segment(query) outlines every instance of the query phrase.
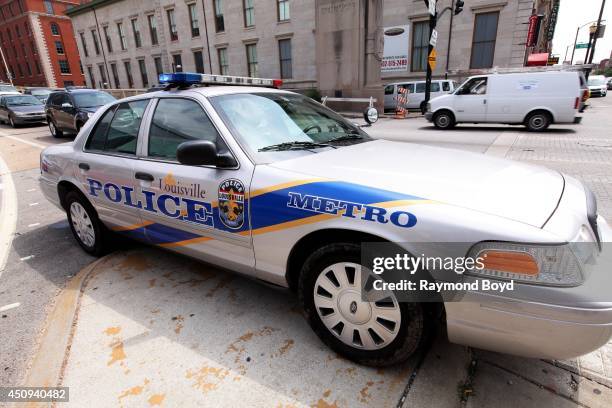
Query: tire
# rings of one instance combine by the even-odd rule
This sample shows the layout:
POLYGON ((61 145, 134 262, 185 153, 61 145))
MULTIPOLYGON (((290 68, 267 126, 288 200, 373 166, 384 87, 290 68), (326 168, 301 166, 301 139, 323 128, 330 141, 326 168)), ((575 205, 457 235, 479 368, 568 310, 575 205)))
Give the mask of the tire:
POLYGON ((53 120, 52 118, 48 118, 47 120, 49 128, 51 135, 55 138, 59 138, 63 137, 63 132, 57 128, 57 126, 53 120))
POLYGON ((372 303, 361 301, 360 288, 360 245, 355 243, 332 243, 320 248, 307 258, 300 275, 298 293, 306 319, 314 331, 324 343, 337 353, 351 360, 361 364, 380 367, 396 364, 406 360, 418 350, 425 342, 430 324, 422 303, 398 303, 393 294, 393 306, 388 308, 374 308, 372 303), (386 329, 376 320, 384 315, 393 325, 386 329), (371 328, 382 342, 377 343, 376 336, 369 334, 371 328), (330 277, 330 271, 336 279, 339 289, 330 277), (352 268, 353 286, 350 285, 350 272, 352 268))
POLYGON ((433 123, 436 128, 444 130, 451 129, 456 125, 455 120, 453 115, 449 111, 443 110, 442 111, 436 112, 433 117, 433 123))
POLYGON ((530 114, 529 114, 525 122, 525 125, 529 131, 536 132, 543 131, 548 128, 552 121, 550 114, 544 111, 536 111, 530 114))
POLYGON ((100 221, 95 210, 83 195, 75 191, 69 191, 65 198, 67 216, 72 233, 79 244, 88 254, 95 256, 101 256, 106 252, 105 239, 105 227, 100 221))
POLYGON ((14 121, 13 117, 10 114, 9 117, 9 123, 12 128, 17 128, 17 126, 15 122, 14 121))

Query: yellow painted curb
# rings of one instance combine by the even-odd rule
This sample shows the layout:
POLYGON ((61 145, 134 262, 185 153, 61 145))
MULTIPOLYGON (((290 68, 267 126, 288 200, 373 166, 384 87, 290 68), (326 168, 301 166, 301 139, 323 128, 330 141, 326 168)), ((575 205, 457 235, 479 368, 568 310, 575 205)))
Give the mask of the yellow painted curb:
MULTIPOLYGON (((73 278, 69 280, 65 288, 61 291, 56 300, 54 309, 47 317, 45 328, 41 336, 39 347, 33 358, 32 364, 27 374, 24 386, 29 387, 56 387, 60 385, 67 362, 74 333, 76 326, 81 299, 87 283, 94 275, 96 268, 114 255, 111 254, 97 260, 80 270, 73 278)), ((24 403, 15 404, 15 407, 52 407, 54 403, 37 403, 22 404, 24 403)))

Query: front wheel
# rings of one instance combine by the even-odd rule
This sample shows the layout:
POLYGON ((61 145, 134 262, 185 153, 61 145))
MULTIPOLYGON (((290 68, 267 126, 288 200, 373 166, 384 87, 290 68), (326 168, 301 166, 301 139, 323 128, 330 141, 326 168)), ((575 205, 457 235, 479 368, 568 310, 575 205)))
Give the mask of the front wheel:
POLYGON ((360 263, 360 245, 353 243, 334 243, 319 248, 305 262, 300 276, 299 294, 305 315, 312 328, 322 341, 339 354, 358 363, 373 366, 387 366, 404 361, 417 351, 424 341, 427 323, 422 305, 417 303, 400 303, 392 292, 378 302, 368 302, 361 299, 361 274, 367 271, 360 263))
POLYGON ((526 121, 526 126, 529 131, 542 131, 548 128, 552 121, 550 115, 546 112, 541 111, 537 111, 529 115, 526 121))
POLYGON ((9 123, 12 128, 16 128, 17 126, 15 122, 13 117, 10 114, 9 116, 9 123))
POLYGON ((433 118, 433 122, 435 127, 439 129, 443 129, 444 130, 453 128, 455 125, 455 120, 453 116, 450 112, 446 111, 440 111, 435 114, 433 118))
POLYGON ((104 240, 104 227, 90 203, 80 194, 74 191, 70 191, 65 198, 68 220, 73 234, 80 246, 88 253, 94 256, 99 256, 103 255, 105 251, 104 240))
POLYGON ((63 136, 63 132, 59 130, 53 120, 54 119, 48 118, 47 120, 49 128, 51 135, 55 138, 60 138, 63 136))

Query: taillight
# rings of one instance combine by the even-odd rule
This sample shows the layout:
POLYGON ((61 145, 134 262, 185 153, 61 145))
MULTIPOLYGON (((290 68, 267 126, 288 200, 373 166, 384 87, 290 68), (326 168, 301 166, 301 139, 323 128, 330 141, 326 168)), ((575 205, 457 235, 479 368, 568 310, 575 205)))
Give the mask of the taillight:
POLYGON ((580 98, 578 97, 576 97, 575 100, 574 109, 578 109, 579 107, 580 102, 580 98))
POLYGON ((588 99, 590 95, 590 91, 587 89, 586 88, 583 92, 582 100, 584 103, 588 99))

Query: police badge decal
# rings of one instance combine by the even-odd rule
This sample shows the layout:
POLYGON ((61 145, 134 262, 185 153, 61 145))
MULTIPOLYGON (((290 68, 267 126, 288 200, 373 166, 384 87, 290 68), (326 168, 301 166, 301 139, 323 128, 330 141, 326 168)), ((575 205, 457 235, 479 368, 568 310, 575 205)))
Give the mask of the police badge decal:
POLYGON ((237 229, 241 228, 244 222, 244 214, 245 192, 244 186, 241 181, 234 179, 228 179, 219 184, 218 199, 219 217, 222 223, 227 227, 231 229, 237 229))

